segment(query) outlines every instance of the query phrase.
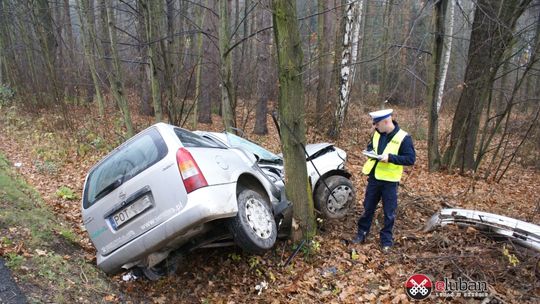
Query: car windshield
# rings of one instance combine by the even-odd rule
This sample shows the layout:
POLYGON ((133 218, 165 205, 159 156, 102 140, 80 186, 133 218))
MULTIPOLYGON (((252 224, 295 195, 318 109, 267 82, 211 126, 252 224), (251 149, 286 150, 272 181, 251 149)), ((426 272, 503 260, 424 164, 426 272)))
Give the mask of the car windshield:
POLYGON ((167 149, 166 145, 158 131, 154 129, 151 129, 139 135, 125 145, 120 147, 109 155, 106 159, 90 172, 86 185, 85 194, 83 201, 84 208, 88 208, 101 198, 111 192, 125 182, 159 161, 167 154, 167 149))
POLYGON ((250 152, 254 154, 259 158, 259 162, 264 161, 275 163, 282 163, 282 159, 275 154, 252 142, 231 133, 226 133, 228 140, 229 144, 233 147, 240 148, 250 152))

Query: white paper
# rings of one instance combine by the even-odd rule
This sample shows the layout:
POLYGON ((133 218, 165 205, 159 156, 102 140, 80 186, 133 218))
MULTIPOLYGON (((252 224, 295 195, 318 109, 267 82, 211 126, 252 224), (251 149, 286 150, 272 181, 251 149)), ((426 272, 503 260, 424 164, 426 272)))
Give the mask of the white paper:
POLYGON ((380 160, 382 159, 382 155, 379 155, 372 150, 373 151, 369 151, 365 150, 361 152, 363 153, 361 154, 363 154, 368 157, 371 158, 380 160))

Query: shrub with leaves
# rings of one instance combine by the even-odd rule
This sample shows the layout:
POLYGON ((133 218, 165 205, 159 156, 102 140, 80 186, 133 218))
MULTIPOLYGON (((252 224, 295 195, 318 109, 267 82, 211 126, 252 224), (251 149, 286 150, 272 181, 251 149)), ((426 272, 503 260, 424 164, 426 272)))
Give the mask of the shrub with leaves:
POLYGON ((6 86, 2 84, 0 84, 0 106, 9 104, 13 99, 15 95, 15 91, 9 87, 6 86))
POLYGON ((76 200, 77 198, 77 197, 74 191, 68 187, 66 186, 62 186, 56 191, 56 195, 61 198, 67 200, 76 200))

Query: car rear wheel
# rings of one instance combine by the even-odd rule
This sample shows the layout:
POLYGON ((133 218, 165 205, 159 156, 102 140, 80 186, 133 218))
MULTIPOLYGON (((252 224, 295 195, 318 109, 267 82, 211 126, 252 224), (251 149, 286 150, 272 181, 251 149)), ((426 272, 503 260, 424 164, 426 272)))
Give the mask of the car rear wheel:
POLYGON ((349 211, 351 206, 355 200, 355 191, 351 181, 347 178, 339 175, 335 175, 326 178, 325 180, 327 187, 321 182, 317 188, 314 197, 315 207, 320 211, 324 218, 335 219, 343 218, 349 211))
POLYGON ((178 254, 173 254, 168 257, 156 265, 152 267, 142 267, 138 269, 148 280, 152 281, 156 281, 166 276, 173 275, 178 268, 180 262, 181 263, 185 255, 177 253, 178 254))
POLYGON ((277 237, 277 226, 269 205, 269 202, 258 193, 249 189, 245 189, 240 192, 237 199, 238 203, 238 212, 236 216, 230 220, 229 227, 237 245, 248 252, 257 253, 261 253, 273 247, 277 237))

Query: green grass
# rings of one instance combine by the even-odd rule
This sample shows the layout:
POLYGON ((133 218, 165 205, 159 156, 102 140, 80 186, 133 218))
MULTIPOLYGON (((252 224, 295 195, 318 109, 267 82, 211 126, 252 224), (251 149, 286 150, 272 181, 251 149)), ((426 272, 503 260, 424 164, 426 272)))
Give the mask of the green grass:
POLYGON ((24 290, 30 302, 45 302, 68 303, 82 301, 92 303, 104 302, 103 297, 108 294, 114 293, 107 277, 84 259, 84 252, 78 244, 79 236, 71 230, 67 224, 62 224, 59 218, 47 208, 37 192, 23 181, 12 169, 12 165, 0 153, 0 236, 0 247, 8 248, 7 253, 2 257, 6 260, 6 265, 11 269, 20 282, 19 286, 32 286, 28 290, 24 290), (13 252, 9 248, 14 248, 22 243, 22 252, 13 252))

